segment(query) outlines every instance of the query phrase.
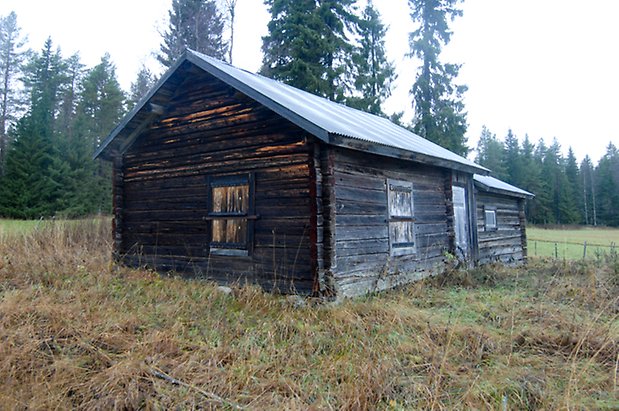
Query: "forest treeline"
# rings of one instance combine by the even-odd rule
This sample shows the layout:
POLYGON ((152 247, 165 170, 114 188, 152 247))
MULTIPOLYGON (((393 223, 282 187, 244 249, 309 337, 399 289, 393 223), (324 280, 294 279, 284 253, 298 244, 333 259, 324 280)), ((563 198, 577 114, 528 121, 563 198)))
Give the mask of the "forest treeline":
MULTIPOLYGON (((69 217, 109 212, 111 208, 111 166, 105 162, 92 159, 93 151, 155 82, 156 77, 146 66, 140 69, 129 91, 120 87, 110 55, 104 55, 96 66, 88 68, 81 62, 79 53, 65 58, 50 37, 38 50, 31 50, 13 12, 0 18, 0 216, 16 218, 69 217)), ((466 113, 463 98, 467 86, 456 83, 460 65, 441 61, 441 50, 452 39, 449 23, 463 14, 458 7, 461 0, 407 0, 411 21, 408 56, 419 63, 416 72, 410 74, 410 93, 414 116, 409 125, 402 122, 402 113, 385 113, 381 106, 390 95, 396 75, 394 63, 387 58, 385 40, 387 29, 372 1, 348 0, 320 0, 309 2, 293 0, 264 0, 271 16, 267 35, 263 37, 261 74, 349 106, 383 116, 460 155, 468 155, 466 113)), ((509 132, 504 142, 485 129, 478 145, 478 162, 493 170, 494 175, 537 194, 529 204, 529 218, 536 223, 577 223, 619 225, 618 211, 612 207, 618 203, 619 171, 616 146, 609 145, 606 155, 595 165, 588 157, 579 165, 571 151, 563 158, 559 144, 531 143, 527 137, 521 142, 509 132)), ((237 0, 173 0, 156 58, 163 68, 169 68, 187 47, 232 63, 234 43, 234 22, 237 0)))
POLYGON ((492 170, 493 176, 534 193, 536 197, 532 200, 527 201, 527 219, 535 224, 578 224, 619 226, 619 149, 610 141, 605 153, 595 165, 588 155, 579 163, 570 146, 566 157, 562 153, 562 147, 556 138, 549 146, 542 138, 534 145, 527 134, 521 140, 509 129, 504 139, 500 139, 488 129, 483 127, 477 146, 476 162, 492 170))
POLYGON ((111 164, 92 158, 94 151, 125 114, 154 83, 154 75, 143 66, 128 92, 123 91, 117 79, 116 69, 109 55, 102 56, 99 64, 90 68, 85 67, 77 53, 66 58, 49 37, 39 50, 32 50, 27 43, 27 37, 17 23, 17 16, 14 12, 0 18, 0 217, 31 219, 45 217, 74 217, 111 212, 111 164))

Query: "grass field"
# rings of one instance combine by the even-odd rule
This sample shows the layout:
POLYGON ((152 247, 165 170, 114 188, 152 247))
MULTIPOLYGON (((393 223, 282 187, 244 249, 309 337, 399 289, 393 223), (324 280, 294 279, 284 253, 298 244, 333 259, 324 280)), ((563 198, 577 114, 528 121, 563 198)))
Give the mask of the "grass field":
POLYGON ((527 227, 528 248, 529 256, 547 257, 572 260, 582 259, 584 252, 584 243, 587 242, 586 259, 598 259, 610 253, 619 251, 619 229, 585 227, 578 229, 549 229, 532 226, 527 227))
POLYGON ((91 222, 94 224, 104 224, 109 226, 110 221, 110 217, 94 217, 90 218, 73 220, 22 220, 0 219, 0 239, 9 237, 10 236, 20 236, 29 235, 36 231, 43 231, 55 228, 58 229, 62 229, 66 227, 79 226, 85 222, 91 222))
POLYGON ((71 224, 57 223, 0 239, 0 408, 10 409, 444 409, 619 409, 619 264, 534 261, 528 268, 512 269, 493 267, 470 271, 456 271, 394 291, 332 305, 313 301, 301 306, 286 297, 266 294, 254 287, 234 287, 231 294, 222 293, 214 284, 159 275, 146 271, 111 266, 109 228, 107 224, 89 220, 71 224))
POLYGON ((21 234, 25 234, 30 232, 35 229, 47 223, 46 221, 30 220, 14 220, 0 219, 0 238, 5 237, 9 235, 21 234))

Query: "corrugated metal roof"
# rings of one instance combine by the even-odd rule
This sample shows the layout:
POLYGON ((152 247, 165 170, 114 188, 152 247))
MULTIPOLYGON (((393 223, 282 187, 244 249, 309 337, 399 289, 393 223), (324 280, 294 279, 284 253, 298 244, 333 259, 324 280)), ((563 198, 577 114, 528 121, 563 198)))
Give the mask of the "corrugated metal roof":
MULTIPOLYGON (((338 145, 346 138, 368 143, 361 146, 371 152, 373 145, 395 148, 412 154, 409 158, 420 161, 442 160, 442 164, 472 172, 487 173, 487 169, 471 161, 435 144, 384 118, 342 105, 263 76, 243 70, 195 51, 188 50, 180 60, 186 60, 194 64, 276 112, 327 143, 338 145)), ((95 154, 101 154, 105 148, 131 119, 124 120, 110 135, 95 154)), ((180 61, 164 76, 163 80, 180 67, 180 61)), ((144 106, 155 93, 155 88, 140 104, 144 106)), ((136 114, 140 107, 136 107, 128 117, 136 114)), ((156 88, 160 87, 164 83, 160 81, 156 88)))
POLYGON ((520 197, 534 198, 534 194, 507 183, 503 181, 490 176, 484 176, 476 174, 474 176, 474 180, 477 185, 483 189, 491 191, 498 191, 507 194, 511 194, 520 197))

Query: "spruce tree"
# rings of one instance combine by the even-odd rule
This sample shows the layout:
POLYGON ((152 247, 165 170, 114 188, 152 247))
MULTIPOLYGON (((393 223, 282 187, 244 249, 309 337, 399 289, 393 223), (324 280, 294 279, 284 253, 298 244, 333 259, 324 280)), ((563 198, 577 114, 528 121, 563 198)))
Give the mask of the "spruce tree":
POLYGON ((542 167, 544 178, 548 180, 552 203, 551 210, 552 210, 549 222, 556 224, 570 224, 577 221, 577 214, 575 211, 575 205, 571 196, 571 192, 565 172, 565 161, 561 153, 561 146, 555 138, 552 145, 547 150, 544 159, 542 167))
POLYGON ((582 193, 582 200, 581 207, 585 225, 596 225, 596 212, 594 196, 594 166, 589 156, 587 154, 580 165, 580 170, 582 193))
POLYGON ((7 152, 5 174, 1 183, 0 202, 1 213, 6 216, 22 218, 33 218, 55 214, 57 203, 61 196, 63 173, 66 168, 59 159, 56 143, 55 122, 59 106, 59 93, 67 79, 65 71, 66 66, 58 50, 54 51, 51 39, 47 39, 41 53, 32 57, 25 70, 24 82, 30 97, 30 107, 26 115, 19 120, 16 126, 11 149, 7 152))
POLYGON ((359 22, 359 28, 360 44, 357 48, 353 60, 357 73, 354 84, 357 92, 361 96, 354 96, 346 98, 346 104, 350 106, 370 113, 384 116, 381 105, 391 94, 392 85, 396 77, 394 64, 387 59, 385 44, 386 26, 382 23, 380 15, 371 1, 369 1, 359 22))
POLYGON ((353 46, 349 39, 349 35, 355 32, 358 19, 354 13, 354 0, 265 0, 271 15, 271 20, 268 24, 269 34, 263 38, 263 61, 260 73, 314 94, 336 101, 343 101, 353 88, 352 65, 353 46))
POLYGON ((565 188, 568 196, 570 198, 569 203, 570 213, 572 216, 572 223, 576 223, 580 224, 584 223, 585 217, 584 219, 583 211, 580 206, 582 203, 583 194, 582 187, 582 180, 580 176, 580 172, 576 158, 571 147, 569 147, 567 157, 565 160, 565 173, 568 184, 565 188))
POLYGON ((606 152, 600 160, 596 169, 596 189, 598 212, 598 222, 605 225, 614 226, 619 226, 619 151, 614 144, 609 143, 606 152))
POLYGON ((455 85, 454 81, 458 74, 461 65, 441 63, 439 59, 442 47, 448 44, 451 38, 448 21, 462 15, 462 11, 456 7, 461 0, 408 0, 412 20, 420 26, 410 34, 410 55, 417 58, 422 62, 411 90, 415 115, 413 130, 419 135, 444 147, 460 155, 466 155, 468 150, 465 134, 467 126, 462 96, 468 87, 461 85, 455 85))
POLYGON ((494 134, 484 126, 483 126, 477 146, 477 151, 476 162, 481 165, 491 170, 494 177, 501 179, 506 179, 505 158, 505 150, 502 142, 498 140, 495 134, 494 134))
POLYGON ((521 162, 519 141, 516 135, 509 128, 505 141, 505 157, 506 179, 508 182, 517 186, 521 185, 522 166, 521 162))
POLYGON ((33 219, 53 215, 56 201, 58 197, 57 182, 53 180, 51 168, 57 153, 47 132, 32 114, 28 114, 18 121, 13 132, 13 141, 6 157, 5 175, 0 179, 0 216, 24 219, 33 219))
POLYGON ((160 52, 157 56, 158 61, 167 68, 171 67, 180 55, 188 48, 224 61, 227 51, 227 45, 223 39, 224 19, 217 7, 215 0, 173 0, 171 9, 169 13, 169 26, 167 31, 162 34, 163 40, 160 46, 160 52))
POLYGON ((21 64, 27 56, 28 52, 25 48, 27 38, 21 35, 21 30, 17 23, 17 17, 14 11, 9 14, 4 17, 0 17, 0 176, 3 176, 4 165, 4 161, 8 147, 9 139, 7 134, 10 123, 16 120, 16 115, 20 110, 22 103, 20 98, 16 81, 21 71, 21 64))
POLYGON ((65 61, 62 58, 59 49, 53 51, 53 44, 51 38, 48 38, 41 53, 31 58, 25 68, 25 74, 23 80, 26 90, 29 94, 30 100, 30 114, 45 133, 50 136, 56 129, 56 120, 59 109, 60 96, 62 91, 69 79, 66 70, 67 66, 65 61))
POLYGON ((536 159, 534 155, 535 151, 535 145, 530 140, 529 136, 526 133, 521 148, 522 174, 520 178, 522 188, 536 195, 535 198, 526 202, 526 212, 527 218, 531 221, 539 221, 536 214, 537 208, 537 204, 544 195, 541 188, 542 184, 541 179, 541 164, 536 159))
POLYGON ((535 169, 539 170, 540 177, 538 183, 537 191, 534 192, 536 196, 532 203, 530 208, 532 212, 530 216, 531 221, 538 224, 546 224, 553 223, 553 199, 552 186, 550 176, 544 168, 548 149, 545 143, 544 139, 540 139, 533 153, 533 162, 535 169))

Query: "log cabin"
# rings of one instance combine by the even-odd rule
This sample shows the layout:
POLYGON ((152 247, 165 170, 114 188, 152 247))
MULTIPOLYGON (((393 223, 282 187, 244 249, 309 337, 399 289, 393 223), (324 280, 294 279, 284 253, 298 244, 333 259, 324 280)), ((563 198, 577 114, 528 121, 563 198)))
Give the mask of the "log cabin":
POLYGON ((525 206, 525 201, 535 196, 531 193, 490 176, 474 175, 474 182, 477 214, 478 250, 477 264, 485 264, 499 262, 504 264, 515 265, 526 262, 527 252, 525 206))
POLYGON ((159 271, 172 271, 224 283, 253 283, 274 291, 331 297, 352 296, 393 287, 442 271, 450 254, 470 263, 477 261, 477 232, 473 174, 488 174, 488 170, 414 134, 384 118, 365 113, 241 69, 188 49, 100 145, 94 156, 113 162, 113 205, 114 259, 129 266, 148 266, 159 271))

